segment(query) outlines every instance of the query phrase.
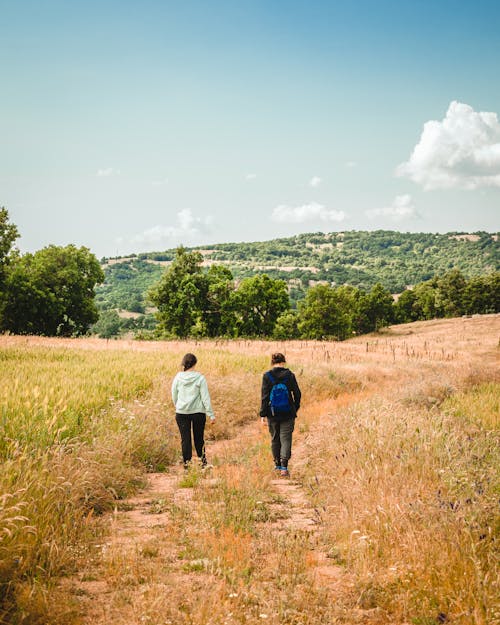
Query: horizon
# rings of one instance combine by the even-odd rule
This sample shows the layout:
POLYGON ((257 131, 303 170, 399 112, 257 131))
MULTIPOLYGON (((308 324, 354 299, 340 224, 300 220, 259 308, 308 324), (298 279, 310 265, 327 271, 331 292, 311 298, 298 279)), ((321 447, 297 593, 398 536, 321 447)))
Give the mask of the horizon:
POLYGON ((19 230, 18 248, 28 253, 52 244, 86 246, 98 257, 114 257, 187 247, 266 241, 317 232, 386 230, 414 233, 496 233, 500 228, 500 84, 494 80, 500 63, 500 4, 490 0, 459 6, 449 0, 438 4, 365 0, 349 3, 291 1, 287 3, 233 3, 223 0, 207 5, 197 0, 179 4, 147 0, 139 6, 129 0, 64 4, 59 1, 3 3, 4 35, 0 44, 0 63, 4 87, 1 108, 0 201, 19 230))

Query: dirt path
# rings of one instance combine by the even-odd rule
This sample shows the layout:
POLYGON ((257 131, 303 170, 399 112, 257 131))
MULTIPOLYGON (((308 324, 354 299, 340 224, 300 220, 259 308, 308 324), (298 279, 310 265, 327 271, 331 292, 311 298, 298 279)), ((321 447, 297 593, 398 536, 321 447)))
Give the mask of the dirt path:
MULTIPOLYGON (((182 532, 183 518, 186 523, 195 516, 195 510, 201 491, 212 488, 217 484, 221 470, 241 455, 241 450, 255 445, 268 446, 267 428, 252 423, 242 428, 238 439, 207 443, 207 457, 216 466, 203 474, 194 488, 186 487, 184 470, 179 466, 172 467, 169 473, 153 473, 148 476, 148 486, 134 497, 122 502, 109 519, 110 527, 109 535, 94 559, 88 562, 76 579, 71 580, 71 593, 77 598, 84 625, 151 623, 177 623, 164 616, 165 603, 183 605, 182 588, 199 587, 200 593, 206 592, 207 588, 227 584, 205 558, 198 558, 191 552, 182 532), (200 583, 200 571, 205 572, 200 583), (155 614, 155 603, 159 613, 155 614)), ((344 568, 334 564, 322 546, 320 515, 309 502, 304 489, 293 476, 288 479, 269 475, 267 486, 269 501, 267 518, 261 522, 258 534, 263 532, 272 537, 273 544, 279 544, 281 536, 293 534, 308 543, 307 556, 308 576, 313 581, 334 594, 339 585, 348 583, 344 568)), ((297 432, 294 443, 294 460, 298 466, 305 456, 304 435, 297 432)), ((239 594, 225 589, 219 593, 234 600, 239 594)), ((266 555, 271 561, 276 555, 272 551, 266 555)), ((178 622, 196 622, 187 618, 178 622)))

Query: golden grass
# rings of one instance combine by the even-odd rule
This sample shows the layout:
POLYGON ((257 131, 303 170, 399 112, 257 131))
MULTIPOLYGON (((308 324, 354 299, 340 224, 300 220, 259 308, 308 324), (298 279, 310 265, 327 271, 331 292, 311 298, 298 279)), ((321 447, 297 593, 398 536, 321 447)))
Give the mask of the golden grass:
MULTIPOLYGON (((378 398, 334 413, 310 443, 311 455, 305 472, 316 504, 322 511, 329 544, 335 546, 337 557, 353 575, 358 589, 358 604, 365 608, 381 607, 395 619, 420 624, 439 622, 440 618, 465 625, 493 623, 500 615, 500 585, 498 540, 499 536, 498 495, 500 491, 500 436, 491 424, 498 423, 498 402, 500 384, 489 383, 469 389, 447 399, 448 391, 440 399, 433 377, 426 393, 420 390, 422 401, 415 401, 414 389, 410 389, 410 402, 402 391, 387 399, 378 398)), ((449 388, 445 379, 442 387, 449 388)))
POLYGON ((96 612, 99 601, 88 608, 94 623, 250 624, 277 621, 285 624, 362 623, 430 625, 444 620, 462 625, 487 625, 500 621, 499 540, 498 494, 499 490, 498 378, 494 368, 498 352, 498 316, 402 325, 381 334, 342 343, 241 341, 140 343, 113 341, 0 337, 0 458, 0 621, 71 625, 78 620, 83 598, 60 587, 60 575, 73 575, 86 560, 87 575, 104 575, 109 591, 102 614, 96 612), (104 538, 110 530, 106 512, 143 483, 145 471, 161 470, 178 461, 180 453, 169 386, 183 353, 194 351, 207 378, 218 421, 206 437, 219 441, 243 432, 242 425, 257 418, 261 373, 267 368, 271 351, 284 351, 301 384, 305 399, 297 423, 292 475, 299 476, 321 523, 318 535, 282 524, 269 472, 270 456, 267 431, 231 443, 217 459, 212 474, 198 474, 186 490, 192 491, 192 500, 156 502, 170 520, 134 550, 104 538), (331 588, 316 576, 316 549, 321 548, 345 571, 343 581, 331 588), (99 554, 88 549, 95 543, 110 545, 99 554))

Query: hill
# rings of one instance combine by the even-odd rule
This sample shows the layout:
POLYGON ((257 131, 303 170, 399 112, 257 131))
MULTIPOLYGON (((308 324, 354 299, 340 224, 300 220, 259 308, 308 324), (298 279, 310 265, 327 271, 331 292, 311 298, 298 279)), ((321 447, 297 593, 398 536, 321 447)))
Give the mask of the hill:
MULTIPOLYGON (((407 287, 440 275, 454 268, 458 269, 468 278, 497 270, 500 266, 500 246, 498 233, 408 233, 378 230, 302 234, 291 237, 251 243, 224 243, 192 248, 202 252, 205 265, 218 264, 227 265, 237 280, 263 272, 274 278, 281 278, 287 282, 292 302, 302 298, 307 287, 322 281, 336 285, 347 284, 369 290, 377 281, 393 293, 400 293, 407 287)), ((175 255, 175 249, 165 251, 135 254, 126 257, 104 258, 100 261, 106 276, 105 283, 97 288, 97 304, 103 310, 116 308, 139 314, 146 312, 146 292, 160 277, 175 255)))

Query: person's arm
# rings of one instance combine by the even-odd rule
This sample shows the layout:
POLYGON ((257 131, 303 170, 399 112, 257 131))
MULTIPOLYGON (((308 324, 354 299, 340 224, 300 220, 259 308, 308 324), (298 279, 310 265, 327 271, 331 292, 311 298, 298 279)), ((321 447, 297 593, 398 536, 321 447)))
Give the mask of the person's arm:
POLYGON ((261 400, 260 417, 263 418, 267 417, 268 415, 270 396, 270 392, 272 387, 271 383, 267 375, 264 374, 262 379, 261 396, 261 400))
POLYGON ((207 415, 208 415, 211 421, 215 421, 215 416, 212 408, 211 401, 206 380, 202 375, 200 383, 200 393, 201 399, 207 415))
POLYGON ((295 409, 297 411, 298 411, 300 407, 301 397, 301 392, 295 376, 292 372, 291 376, 291 380, 290 389, 292 393, 295 409))
POLYGON ((172 402, 173 400, 174 405, 176 405, 178 396, 178 382, 177 375, 176 375, 173 380, 171 390, 172 402))

